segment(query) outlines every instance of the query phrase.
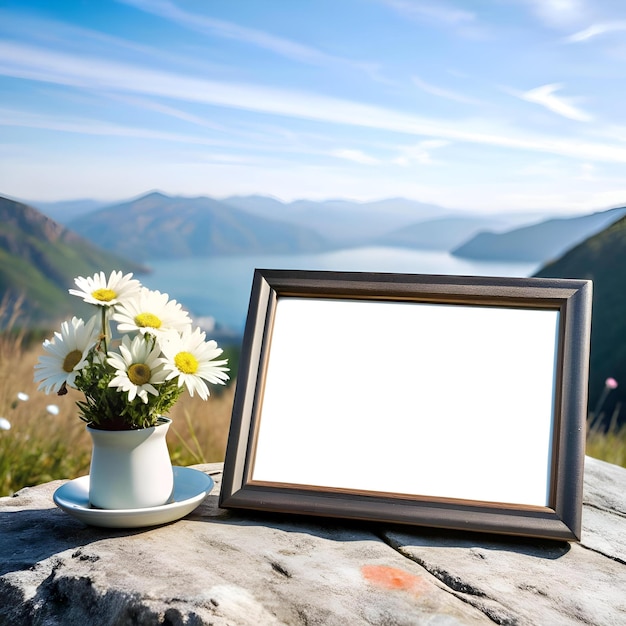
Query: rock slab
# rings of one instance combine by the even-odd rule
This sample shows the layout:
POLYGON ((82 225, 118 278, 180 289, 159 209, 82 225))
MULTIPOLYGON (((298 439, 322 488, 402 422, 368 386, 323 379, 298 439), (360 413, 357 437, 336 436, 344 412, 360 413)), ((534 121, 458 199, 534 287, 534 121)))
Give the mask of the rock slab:
POLYGON ((217 485, 198 509, 182 520, 154 528, 125 530, 89 527, 53 506, 52 495, 62 480, 22 490, 12 497, 0 498, 0 624, 15 625, 212 625, 216 626, 311 625, 417 625, 442 626, 500 624, 545 626, 575 624, 626 625, 626 469, 586 458, 582 543, 569 543, 300 517, 225 511, 217 507, 222 464, 194 466, 212 476, 217 485))

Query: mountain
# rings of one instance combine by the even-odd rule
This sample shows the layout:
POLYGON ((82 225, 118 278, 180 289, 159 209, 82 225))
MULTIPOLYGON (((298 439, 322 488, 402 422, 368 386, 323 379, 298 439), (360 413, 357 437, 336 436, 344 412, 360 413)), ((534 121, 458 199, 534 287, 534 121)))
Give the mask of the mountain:
POLYGON ((73 230, 104 248, 139 261, 144 261, 153 258, 175 258, 243 254, 306 252, 321 251, 328 248, 328 243, 321 235, 308 228, 247 213, 224 202, 207 197, 186 198, 182 197, 170 197, 157 191, 136 199, 104 208, 71 221, 70 225, 73 230))
POLYGON ((145 259, 154 254, 155 241, 149 239, 151 233, 163 243, 176 243, 169 257, 266 252, 309 252, 364 245, 385 245, 424 249, 449 250, 458 246, 481 230, 499 231, 530 222, 533 216, 520 214, 492 216, 463 214, 439 206, 402 198, 392 198, 368 202, 361 202, 339 199, 322 201, 300 200, 286 203, 272 197, 259 195, 231 196, 220 200, 209 197, 170 197, 157 191, 135 199, 106 206, 94 200, 79 200, 36 204, 43 212, 103 246, 128 254, 138 254, 145 259), (190 220, 186 227, 196 231, 183 233, 174 222, 175 215, 187 215, 190 220), (112 226, 111 219, 120 219, 125 228, 112 226), (142 216, 137 224, 133 221, 140 212, 142 216))
POLYGON ((489 261, 536 262, 544 262, 557 258, 570 248, 614 222, 626 213, 626 206, 579 217, 549 219, 539 223, 514 229, 503 233, 482 232, 452 251, 453 255, 464 258, 489 261))
POLYGON ((449 210, 436 205, 427 204, 401 198, 397 198, 368 202, 357 202, 345 200, 329 200, 325 201, 299 200, 289 203, 283 203, 278 200, 262 196, 234 196, 222 200, 227 204, 259 216, 280 220, 312 229, 336 245, 353 245, 363 243, 386 233, 420 221, 449 214, 449 210))
POLYGON ((79 301, 68 296, 68 289, 72 287, 74 278, 78 276, 87 276, 101 270, 108 272, 115 269, 139 274, 146 270, 142 266, 100 249, 41 213, 31 206, 0 196, 0 293, 12 303, 24 295, 23 310, 25 317, 29 322, 54 322, 79 308, 79 301))
POLYGON ((31 201, 25 202, 30 206, 34 207, 55 221, 60 223, 66 226, 71 220, 80 216, 97 210, 111 203, 88 199, 76 199, 78 200, 56 201, 47 202, 43 201, 31 201))
POLYGON ((477 216, 463 217, 452 216, 429 220, 409 225, 395 230, 373 240, 373 244, 378 245, 419 249, 426 250, 443 250, 447 251, 455 248, 473 236, 478 232, 487 228, 494 228, 503 227, 509 223, 496 217, 481 217, 477 216))
POLYGON ((623 217, 609 227, 589 238, 569 251, 559 259, 544 266, 536 275, 542 277, 593 279, 593 301, 589 387, 590 411, 595 411, 608 377, 614 377, 620 386, 609 395, 600 412, 605 413, 605 420, 610 417, 618 402, 622 406, 618 422, 626 424, 626 217, 623 217))

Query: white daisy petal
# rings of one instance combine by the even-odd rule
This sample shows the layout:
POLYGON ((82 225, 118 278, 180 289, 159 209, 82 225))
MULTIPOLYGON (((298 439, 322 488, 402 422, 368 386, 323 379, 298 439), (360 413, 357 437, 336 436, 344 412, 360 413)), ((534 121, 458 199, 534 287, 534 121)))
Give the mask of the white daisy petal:
POLYGON ((34 382, 40 382, 38 389, 48 393, 52 391, 57 392, 65 385, 73 386, 77 375, 87 364, 87 355, 98 339, 97 320, 94 316, 86 323, 81 319, 74 317, 69 321, 64 322, 61 326, 61 333, 56 332, 54 339, 44 342, 43 347, 48 354, 40 357, 35 367, 34 382))
POLYGON ((176 300, 169 300, 168 294, 142 288, 136 296, 115 307, 115 312, 111 318, 118 323, 118 331, 122 333, 136 332, 161 337, 171 334, 177 334, 191 328, 191 319, 188 314, 176 300))
POLYGON ((132 273, 123 275, 121 271, 113 271, 107 280, 105 273, 101 271, 92 277, 79 277, 75 279, 75 283, 78 289, 70 289, 69 293, 82 298, 86 302, 100 306, 109 307, 117 304, 134 295, 140 290, 141 286, 140 282, 132 277, 132 273))
POLYGON ((109 352, 107 362, 116 370, 114 378, 109 382, 109 387, 114 387, 123 392, 127 392, 130 403, 138 396, 146 405, 148 402, 148 393, 157 396, 158 392, 154 385, 164 382, 166 374, 162 366, 160 357, 161 351, 159 345, 149 338, 142 335, 136 335, 132 341, 129 336, 125 335, 119 348, 121 353, 109 352))
POLYGON ((215 384, 222 384, 230 378, 227 373, 228 369, 224 367, 226 360, 214 361, 213 359, 223 352, 213 340, 205 342, 205 333, 197 328, 193 331, 188 330, 175 337, 168 337, 162 343, 163 358, 161 360, 168 380, 178 377, 178 386, 184 386, 192 397, 196 392, 204 401, 210 394, 206 381, 215 384))

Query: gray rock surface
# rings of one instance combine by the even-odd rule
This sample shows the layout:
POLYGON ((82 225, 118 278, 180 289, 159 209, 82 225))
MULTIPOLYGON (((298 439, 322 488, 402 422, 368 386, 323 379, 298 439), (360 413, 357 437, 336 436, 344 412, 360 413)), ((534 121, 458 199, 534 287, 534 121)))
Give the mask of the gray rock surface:
POLYGON ((353 626, 358 624, 453 626, 461 624, 562 625, 573 624, 626 625, 626 469, 586 458, 582 543, 576 544, 310 518, 223 511, 217 505, 221 473, 220 464, 195 466, 213 477, 217 485, 199 508, 182 520, 154 528, 126 530, 89 527, 53 506, 52 494, 63 480, 22 490, 13 497, 0 498, 0 625, 208 625, 223 626, 288 624, 353 626))

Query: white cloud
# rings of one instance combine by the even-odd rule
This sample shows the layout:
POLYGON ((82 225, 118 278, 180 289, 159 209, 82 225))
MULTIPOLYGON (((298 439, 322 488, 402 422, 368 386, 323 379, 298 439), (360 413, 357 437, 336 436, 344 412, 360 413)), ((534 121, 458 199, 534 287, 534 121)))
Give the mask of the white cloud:
POLYGON ((570 99, 562 97, 558 97, 554 94, 561 89, 563 85, 557 84, 548 84, 522 93, 520 97, 526 101, 541 105, 554 113, 573 120, 584 122, 588 122, 592 120, 592 116, 572 104, 570 99))
POLYGON ((416 76, 412 76, 412 81, 417 87, 429 94, 446 99, 466 104, 478 105, 481 102, 454 91, 445 89, 426 82, 416 76))
POLYGON ((331 151, 331 156, 361 164, 370 165, 378 164, 380 161, 374 157, 366 154, 360 150, 350 149, 339 149, 331 151))
POLYGON ((111 99, 143 109, 152 111, 177 119, 202 127, 225 132, 233 132, 233 129, 228 129, 222 125, 217 124, 200 116, 191 114, 180 109, 160 103, 150 99, 118 94, 107 94, 111 99))
POLYGON ((256 29, 241 26, 235 23, 217 19, 186 11, 168 0, 117 0, 128 5, 171 21, 191 30, 227 39, 231 39, 264 49, 289 59, 313 65, 326 66, 347 65, 371 73, 377 71, 377 65, 357 62, 330 54, 308 45, 303 44, 256 29))
POLYGON ((377 0, 381 3, 389 7, 404 19, 438 28, 443 28, 452 32, 456 35, 473 40, 482 40, 489 35, 484 24, 477 19, 476 13, 454 6, 450 3, 442 0, 431 0, 430 2, 422 0, 377 0))
MULTIPOLYGON (((9 109, 0 109, 0 126, 22 127, 89 135, 147 139, 182 143, 187 144, 195 144, 215 146, 223 146, 227 143, 200 136, 115 124, 86 119, 66 119, 54 116, 33 114, 9 109)), ((242 142, 239 146, 243 148, 246 144, 242 142)))
POLYGON ((580 163, 573 163, 566 159, 539 159, 517 170, 516 174, 522 176, 534 179, 557 180, 576 180, 592 182, 598 181, 597 168, 593 163, 584 162, 580 163))
POLYGON ((566 42, 573 43, 577 43, 584 42, 602 35, 615 32, 626 31, 626 21, 618 21, 612 22, 594 24, 585 29, 575 33, 565 39, 566 42))
MULTIPOLYGON (((391 131, 404 134, 528 151, 557 154, 575 158, 613 162, 626 162, 626 146, 609 143, 596 143, 581 141, 573 136, 563 138, 532 134, 523 129, 502 129, 490 123, 485 129, 465 120, 455 122, 415 116, 378 106, 294 90, 279 89, 258 85, 214 81, 153 70, 140 66, 122 64, 84 56, 73 56, 47 50, 0 41, 0 74, 33 80, 73 86, 92 91, 140 94, 166 97, 176 100, 244 110, 341 125, 391 131)), ((560 113, 589 118, 566 102, 552 97, 547 100, 560 113)), ((546 107, 546 90, 525 93, 526 99, 534 98, 546 107)))
POLYGON ((163 46, 152 46, 84 27, 29 13, 15 13, 0 8, 0 38, 14 40, 18 38, 25 41, 38 42, 42 45, 54 44, 68 50, 79 50, 81 54, 100 54, 112 57, 123 55, 128 59, 132 58, 148 60, 152 64, 161 64, 165 65, 176 64, 186 67, 194 67, 201 71, 227 71, 231 67, 213 62, 206 58, 197 56, 193 57, 169 50, 163 46))
POLYGON ((584 18, 586 11, 585 3, 581 0, 525 0, 537 17, 548 26, 557 27, 566 27, 571 25, 584 18))
POLYGON ((431 165, 435 163, 432 157, 431 152, 436 149, 447 146, 451 142, 440 140, 426 140, 413 145, 401 148, 399 156, 393 160, 394 164, 406 167, 414 163, 422 165, 431 165))

